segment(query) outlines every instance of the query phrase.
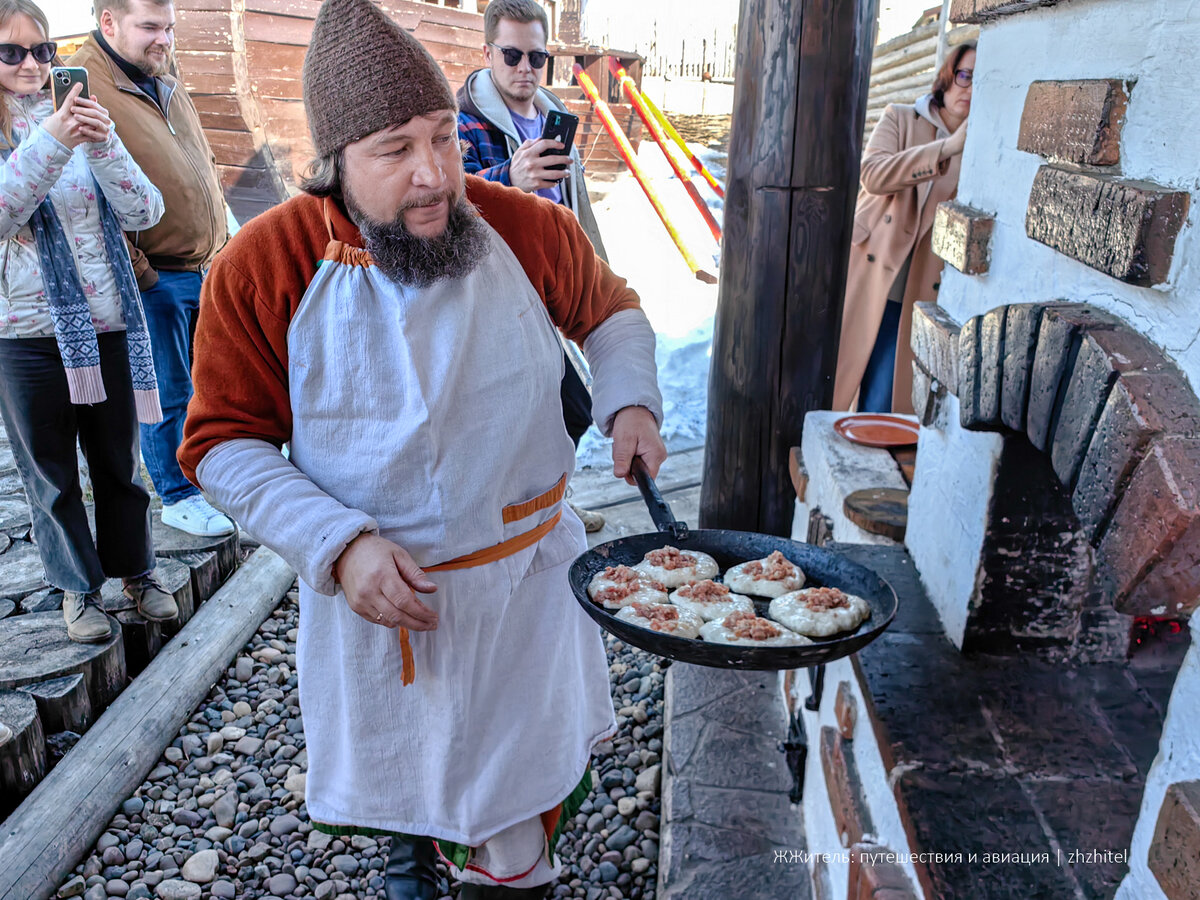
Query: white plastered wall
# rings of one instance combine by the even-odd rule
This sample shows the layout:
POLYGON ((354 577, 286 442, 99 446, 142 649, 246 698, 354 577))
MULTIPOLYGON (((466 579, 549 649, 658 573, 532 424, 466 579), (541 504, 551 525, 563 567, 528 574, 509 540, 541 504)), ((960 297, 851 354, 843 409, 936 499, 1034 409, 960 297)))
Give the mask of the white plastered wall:
POLYGON ((1073 0, 1003 19, 983 27, 976 64, 973 103, 957 199, 996 216, 989 273, 967 277, 947 265, 938 302, 959 322, 1000 305, 1061 299, 1091 303, 1116 313, 1163 348, 1182 367, 1194 390, 1200 387, 1200 144, 1200 93, 1195 90, 1196 54, 1200 44, 1200 0, 1073 0), (1116 171, 1125 177, 1193 193, 1188 221, 1177 240, 1168 283, 1151 289, 1128 286, 1025 236, 1025 216, 1032 181, 1044 159, 1015 149, 1028 86, 1035 80, 1065 80, 1115 77, 1135 81, 1121 138, 1121 159, 1116 171))
POLYGON ((1158 754, 1148 775, 1138 821, 1132 841, 1130 856, 1130 869, 1116 896, 1116 900, 1167 900, 1148 865, 1147 857, 1166 790, 1173 783, 1200 779, 1200 610, 1191 619, 1192 645, 1179 672, 1168 709, 1158 754))

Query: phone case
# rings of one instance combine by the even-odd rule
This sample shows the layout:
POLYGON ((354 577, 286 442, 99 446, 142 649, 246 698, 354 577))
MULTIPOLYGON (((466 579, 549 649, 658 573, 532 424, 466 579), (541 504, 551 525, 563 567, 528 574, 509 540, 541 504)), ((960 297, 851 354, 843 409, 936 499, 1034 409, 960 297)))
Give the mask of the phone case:
MULTIPOLYGON (((565 145, 563 150, 545 150, 541 156, 556 155, 565 156, 569 154, 572 147, 579 120, 576 115, 552 109, 547 112, 545 125, 541 136, 545 139, 550 139, 560 141, 565 145)), ((566 169, 567 163, 561 165, 548 167, 555 169, 566 169)))
POLYGON ((90 97, 87 70, 81 67, 54 67, 51 71, 51 81, 53 89, 53 103, 56 110, 60 108, 62 102, 73 86, 77 83, 82 83, 83 89, 80 96, 85 97, 90 97))

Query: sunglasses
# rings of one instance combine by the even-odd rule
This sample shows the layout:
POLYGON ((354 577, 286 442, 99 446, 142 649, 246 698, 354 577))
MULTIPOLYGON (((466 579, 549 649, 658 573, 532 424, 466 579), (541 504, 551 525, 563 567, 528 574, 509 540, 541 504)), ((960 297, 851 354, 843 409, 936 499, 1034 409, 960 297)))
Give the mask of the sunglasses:
POLYGON ((510 67, 517 67, 524 56, 528 56, 529 62, 533 69, 540 69, 544 67, 550 56, 549 52, 537 50, 526 52, 516 48, 508 47, 502 47, 493 43, 492 46, 501 51, 505 63, 510 67))
POLYGON ((969 69, 957 69, 954 74, 954 82, 960 87, 967 88, 972 86, 973 78, 973 70, 969 69))
POLYGON ((54 58, 57 51, 57 44, 51 41, 47 41, 28 48, 17 44, 7 43, 0 44, 0 63, 11 66, 17 66, 21 64, 27 55, 31 54, 36 62, 40 64, 50 63, 54 58))

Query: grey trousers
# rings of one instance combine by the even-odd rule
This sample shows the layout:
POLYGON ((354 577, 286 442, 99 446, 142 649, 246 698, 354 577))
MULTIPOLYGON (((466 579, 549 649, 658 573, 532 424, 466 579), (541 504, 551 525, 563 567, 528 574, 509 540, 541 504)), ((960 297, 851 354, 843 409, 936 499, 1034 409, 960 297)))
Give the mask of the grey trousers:
POLYGON ((71 404, 64 368, 55 338, 0 339, 0 409, 31 510, 33 533, 49 585, 79 593, 99 590, 106 577, 134 577, 154 568, 148 493, 140 477, 139 435, 124 331, 98 335, 102 374, 107 400, 94 406, 71 404), (82 496, 76 452, 76 440, 87 459, 95 503, 96 537, 93 541, 82 496))

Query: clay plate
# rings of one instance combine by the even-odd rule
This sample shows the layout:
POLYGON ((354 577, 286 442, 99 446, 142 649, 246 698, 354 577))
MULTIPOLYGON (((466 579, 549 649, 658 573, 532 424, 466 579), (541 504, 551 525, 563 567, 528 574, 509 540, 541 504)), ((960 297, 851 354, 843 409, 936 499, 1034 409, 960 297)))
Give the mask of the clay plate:
POLYGON ((867 413, 845 416, 834 423, 834 430, 844 438, 854 443, 875 448, 890 448, 910 446, 917 443, 919 426, 911 420, 892 415, 867 413))

